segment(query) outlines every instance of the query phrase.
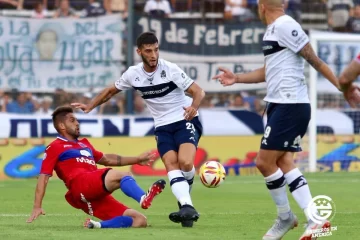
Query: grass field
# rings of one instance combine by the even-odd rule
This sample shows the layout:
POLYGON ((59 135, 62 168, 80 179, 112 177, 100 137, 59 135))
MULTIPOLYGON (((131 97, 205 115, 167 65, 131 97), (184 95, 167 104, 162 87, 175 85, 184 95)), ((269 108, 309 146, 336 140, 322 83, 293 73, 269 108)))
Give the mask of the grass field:
MULTIPOLYGON (((155 200, 151 209, 145 211, 140 209, 137 203, 128 198, 119 191, 115 193, 115 197, 129 206, 141 211, 146 215, 151 226, 145 229, 127 229, 107 230, 99 229, 89 230, 82 227, 83 221, 87 217, 83 212, 71 208, 64 199, 65 188, 60 180, 52 180, 49 184, 43 207, 48 215, 39 217, 32 225, 25 222, 32 209, 35 184, 37 180, 0 181, 0 240, 15 240, 24 239, 29 240, 78 239, 127 239, 154 239, 188 240, 195 239, 200 240, 243 239, 247 240, 256 239, 261 239, 263 235, 272 224, 276 216, 276 210, 262 179, 259 175, 249 177, 228 177, 225 183, 217 189, 208 189, 202 186, 198 178, 196 179, 193 191, 193 201, 201 216, 199 220, 192 229, 185 229, 180 226, 169 221, 168 214, 178 208, 168 184, 165 191, 155 200)), ((355 240, 359 238, 360 228, 358 223, 360 218, 360 193, 359 189, 360 179, 360 173, 324 173, 306 175, 312 191, 313 196, 322 194, 330 196, 336 204, 336 214, 331 224, 339 229, 330 236, 323 239, 355 240)), ((298 239, 302 233, 305 217, 289 194, 292 208, 299 218, 300 226, 288 233, 284 239, 298 239)), ((137 177, 138 182, 143 188, 147 188, 157 178, 143 178, 137 177)))

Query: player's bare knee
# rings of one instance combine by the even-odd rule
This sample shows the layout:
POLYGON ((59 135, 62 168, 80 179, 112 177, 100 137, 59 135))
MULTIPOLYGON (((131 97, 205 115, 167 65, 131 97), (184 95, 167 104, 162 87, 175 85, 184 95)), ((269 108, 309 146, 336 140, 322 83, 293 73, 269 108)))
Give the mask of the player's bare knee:
POLYGON ((178 160, 177 155, 174 151, 170 151, 165 154, 164 155, 162 158, 163 164, 164 162, 165 167, 168 172, 170 171, 179 169, 179 164, 178 160))
POLYGON ((144 216, 140 214, 133 217, 133 222, 132 227, 139 228, 143 228, 147 227, 147 218, 144 216))
POLYGON ((187 171, 185 172, 191 171, 193 167, 193 163, 192 159, 182 159, 182 161, 179 157, 180 167, 182 171, 187 171))
POLYGON ((264 172, 268 166, 268 165, 264 159, 260 157, 259 156, 256 160, 256 167, 258 168, 260 172, 264 172))

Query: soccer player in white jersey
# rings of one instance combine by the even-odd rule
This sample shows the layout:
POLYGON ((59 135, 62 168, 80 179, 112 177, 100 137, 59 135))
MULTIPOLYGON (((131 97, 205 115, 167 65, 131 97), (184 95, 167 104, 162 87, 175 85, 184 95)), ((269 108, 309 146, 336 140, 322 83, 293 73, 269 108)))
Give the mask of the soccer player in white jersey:
POLYGON ((155 121, 155 134, 159 153, 166 168, 172 191, 177 199, 180 210, 169 215, 170 220, 177 223, 181 222, 183 227, 192 227, 194 222, 200 217, 193 205, 190 195, 191 187, 193 183, 195 172, 193 164, 196 152, 198 142, 202 133, 202 126, 198 118, 198 109, 202 100, 205 95, 204 91, 191 79, 177 65, 159 58, 159 51, 158 40, 154 34, 150 32, 145 32, 138 37, 137 42, 137 54, 142 57, 142 62, 129 68, 116 82, 104 90, 92 100, 90 104, 75 103, 71 104, 87 113, 96 107, 107 101, 113 96, 121 91, 133 88, 143 97, 155 121), (186 96, 184 90, 191 95, 192 99, 186 96))
POLYGON ((310 220, 308 212, 314 212, 315 210, 308 211, 307 206, 312 201, 312 196, 306 180, 294 163, 294 153, 301 151, 300 142, 306 132, 311 115, 311 111, 304 73, 304 63, 303 58, 340 90, 340 86, 338 80, 329 67, 316 56, 309 42, 308 37, 297 22, 289 16, 285 15, 282 0, 260 0, 258 6, 260 19, 267 25, 263 40, 263 52, 265 56, 265 63, 263 67, 246 74, 235 74, 226 69, 219 68, 223 72, 214 77, 224 86, 229 86, 236 83, 254 83, 267 82, 267 94, 264 100, 268 102, 267 113, 268 120, 264 135, 261 141, 261 145, 256 162, 257 167, 265 178, 266 185, 277 207, 278 217, 275 223, 262 238, 266 240, 280 239, 291 229, 298 225, 298 220, 291 210, 287 196, 286 183, 299 206, 303 209, 308 221, 305 233, 301 236, 300 240, 311 239, 311 235, 308 230, 314 230, 330 226, 330 222, 324 221, 319 225, 310 220))

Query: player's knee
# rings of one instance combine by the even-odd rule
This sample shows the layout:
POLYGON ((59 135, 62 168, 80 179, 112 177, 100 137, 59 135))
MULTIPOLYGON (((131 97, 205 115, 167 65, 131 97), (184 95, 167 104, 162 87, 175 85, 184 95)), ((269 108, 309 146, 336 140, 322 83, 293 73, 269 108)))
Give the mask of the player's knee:
POLYGON ((256 160, 256 166, 259 170, 260 172, 264 172, 268 166, 267 162, 262 158, 260 157, 259 156, 256 160))
POLYGON ((162 159, 167 171, 169 171, 179 169, 179 164, 177 156, 175 152, 171 151, 169 151, 164 155, 162 159))
POLYGON ((193 167, 193 161, 192 163, 191 159, 183 159, 179 158, 180 166, 181 170, 186 171, 191 171, 193 167))
POLYGON ((145 216, 138 214, 140 215, 135 216, 133 219, 133 225, 131 226, 138 228, 143 228, 147 227, 147 218, 145 216))

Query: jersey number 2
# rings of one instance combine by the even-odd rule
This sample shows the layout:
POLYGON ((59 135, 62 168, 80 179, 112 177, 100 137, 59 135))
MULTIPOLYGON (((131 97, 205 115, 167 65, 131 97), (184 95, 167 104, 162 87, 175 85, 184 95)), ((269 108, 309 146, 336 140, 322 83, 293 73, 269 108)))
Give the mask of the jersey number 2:
POLYGON ((195 128, 193 124, 189 122, 187 122, 186 125, 187 129, 191 131, 190 132, 191 134, 195 134, 195 128))

